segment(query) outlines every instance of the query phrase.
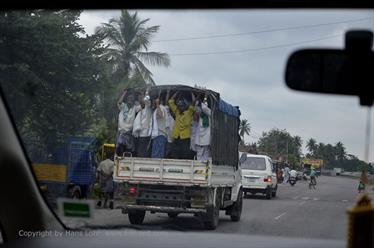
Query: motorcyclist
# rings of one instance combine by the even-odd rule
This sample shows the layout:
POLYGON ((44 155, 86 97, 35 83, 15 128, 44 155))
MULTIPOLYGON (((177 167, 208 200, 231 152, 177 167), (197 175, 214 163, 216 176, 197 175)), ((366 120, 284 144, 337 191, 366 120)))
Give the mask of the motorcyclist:
POLYGON ((290 178, 291 178, 297 179, 297 172, 293 167, 292 169, 289 174, 290 174, 290 178))

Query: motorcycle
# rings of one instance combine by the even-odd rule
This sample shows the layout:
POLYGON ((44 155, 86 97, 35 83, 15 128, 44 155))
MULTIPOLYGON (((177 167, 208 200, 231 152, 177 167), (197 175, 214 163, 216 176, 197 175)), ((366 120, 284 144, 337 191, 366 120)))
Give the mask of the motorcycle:
POLYGON ((289 180, 290 185, 293 186, 296 184, 296 177, 290 177, 289 180))

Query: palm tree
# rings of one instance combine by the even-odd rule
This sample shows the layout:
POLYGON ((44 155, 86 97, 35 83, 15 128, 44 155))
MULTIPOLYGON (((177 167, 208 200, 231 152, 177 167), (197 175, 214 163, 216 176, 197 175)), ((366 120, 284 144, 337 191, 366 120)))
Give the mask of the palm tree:
POLYGON ((317 147, 317 143, 315 139, 311 138, 307 141, 306 146, 309 152, 312 156, 315 156, 316 154, 317 147))
POLYGON ((297 153, 298 158, 299 157, 301 153, 301 149, 303 141, 302 140, 300 136, 294 136, 293 139, 293 144, 294 152, 295 156, 297 153))
POLYGON ((342 160, 345 159, 347 154, 346 153, 346 149, 343 144, 342 142, 338 142, 338 144, 337 142, 334 148, 335 148, 335 155, 337 156, 338 160, 342 160))
POLYGON ((170 64, 170 59, 167 53, 148 51, 150 41, 154 34, 158 32, 160 26, 153 26, 147 27, 145 26, 149 19, 140 20, 136 12, 132 13, 126 10, 122 10, 120 18, 113 18, 109 20, 109 23, 103 23, 102 26, 96 28, 96 34, 101 36, 107 43, 103 57, 113 65, 113 72, 117 80, 123 80, 127 83, 130 78, 141 78, 143 84, 148 84, 155 85, 151 71, 146 67, 144 63, 152 65, 169 66, 170 64))
POLYGON ((244 135, 247 134, 248 136, 251 130, 250 124, 247 119, 244 119, 240 121, 239 130, 239 134, 241 137, 242 138, 241 143, 242 144, 244 145, 245 144, 244 141, 244 135))

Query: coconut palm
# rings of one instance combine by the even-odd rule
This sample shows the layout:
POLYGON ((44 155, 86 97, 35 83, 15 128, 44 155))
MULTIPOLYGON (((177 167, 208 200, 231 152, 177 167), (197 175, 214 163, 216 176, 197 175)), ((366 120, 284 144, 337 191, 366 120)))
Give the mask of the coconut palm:
POLYGON ((244 119, 240 121, 239 130, 239 134, 241 137, 242 138, 241 143, 244 144, 245 144, 244 139, 244 135, 247 134, 248 136, 251 130, 250 124, 247 119, 244 119))
POLYGON ((128 79, 133 77, 138 78, 140 77, 143 83, 154 85, 155 83, 152 77, 151 71, 147 68, 145 64, 153 65, 166 66, 166 67, 170 65, 170 58, 166 53, 158 52, 148 51, 153 35, 158 32, 160 26, 145 26, 149 19, 141 20, 136 12, 131 13, 126 10, 122 10, 120 18, 113 18, 109 20, 109 23, 103 23, 102 26, 96 28, 96 34, 101 36, 107 44, 103 57, 112 64, 114 76, 118 80, 124 81, 128 84, 128 79))
POLYGON ((336 155, 338 160, 342 160, 345 159, 347 154, 346 153, 346 149, 343 144, 342 142, 337 142, 334 148, 335 148, 335 155, 336 155))
POLYGON ((311 138, 307 141, 306 146, 309 152, 312 156, 315 156, 317 148, 317 143, 315 139, 311 138))

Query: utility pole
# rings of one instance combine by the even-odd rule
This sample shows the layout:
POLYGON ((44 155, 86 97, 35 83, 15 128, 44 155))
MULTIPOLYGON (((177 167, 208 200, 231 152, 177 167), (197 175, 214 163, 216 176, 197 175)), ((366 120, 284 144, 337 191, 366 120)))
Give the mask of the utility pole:
POLYGON ((286 141, 286 151, 287 155, 286 153, 287 163, 289 162, 288 159, 288 138, 286 141))

